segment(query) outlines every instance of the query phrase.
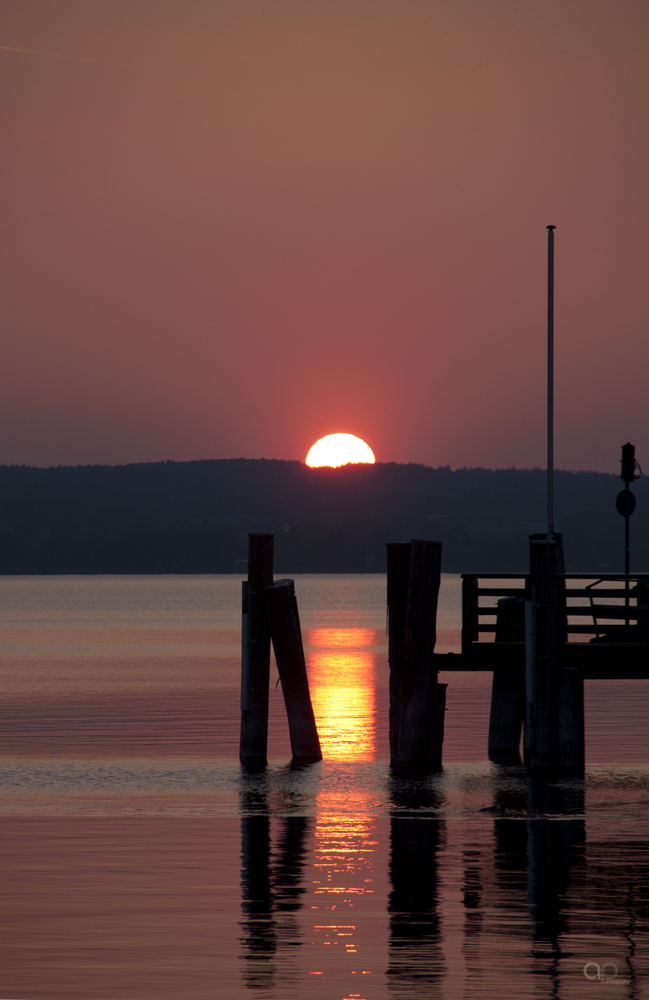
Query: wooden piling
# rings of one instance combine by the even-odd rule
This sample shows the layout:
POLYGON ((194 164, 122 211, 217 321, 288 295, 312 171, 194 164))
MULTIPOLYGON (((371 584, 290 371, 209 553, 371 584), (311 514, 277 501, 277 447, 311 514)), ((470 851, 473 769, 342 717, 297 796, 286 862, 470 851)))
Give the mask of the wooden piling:
POLYGON ((400 710, 400 684, 408 594, 408 587, 410 568, 411 543, 387 543, 387 589, 389 652, 389 694, 390 698, 389 717, 389 739, 391 760, 396 760, 398 755, 398 733, 400 710))
POLYGON ((562 769, 568 769, 577 775, 582 775, 585 767, 584 687, 582 672, 577 665, 564 662, 561 666, 560 677, 559 712, 559 764, 562 769))
POLYGON ((534 733, 532 723, 534 715, 535 646, 535 617, 534 602, 535 588, 533 583, 530 579, 527 598, 525 602, 525 687, 526 705, 523 735, 524 757, 524 763, 529 766, 531 758, 534 733))
POLYGON ((398 736, 396 762, 420 765, 433 769, 441 768, 446 685, 437 683, 437 672, 433 666, 433 656, 436 639, 436 615, 441 573, 441 543, 414 539, 411 543, 408 595, 401 666, 398 736))
POLYGON ((561 671, 563 658, 565 610, 564 589, 557 575, 563 571, 563 552, 561 535, 555 534, 549 538, 545 535, 530 535, 530 578, 533 608, 534 652, 531 664, 531 682, 532 696, 527 707, 525 747, 527 756, 525 763, 537 768, 556 768, 560 763, 560 699, 562 691, 561 671))
POLYGON ((242 644, 242 658, 247 647, 247 663, 242 663, 242 702, 240 741, 240 759, 250 761, 266 761, 267 751, 269 684, 270 676, 270 633, 263 594, 264 589, 273 583, 273 557, 274 535, 270 533, 250 533, 249 543, 247 602, 245 588, 242 623, 244 629, 247 615, 247 642, 245 635, 242 644), (247 678, 244 684, 244 672, 247 678))
MULTIPOLYGON (((558 640, 561 650, 559 700, 559 765, 563 770, 567 770, 576 775, 583 775, 585 763, 584 681, 582 672, 578 665, 566 655, 567 629, 567 608, 565 579, 561 578, 557 582, 557 593, 560 635, 558 640)), ((559 545, 558 560, 559 574, 565 573, 562 536, 558 535, 559 545)))
POLYGON ((247 580, 242 582, 242 617, 241 640, 241 689, 240 708, 242 712, 249 710, 249 654, 250 646, 249 623, 249 584, 247 580))
MULTIPOLYGON (((520 764, 520 741, 525 712, 525 672, 523 666, 495 666, 493 671, 491 704, 488 741, 488 756, 493 762, 504 765, 520 764)), ((497 605, 495 642, 523 642, 525 638, 525 596, 517 597, 500 598, 497 605)))
POLYGON ((281 580, 265 589, 264 594, 270 631, 287 713, 293 759, 298 760, 322 760, 322 755, 310 695, 294 584, 293 580, 281 580))

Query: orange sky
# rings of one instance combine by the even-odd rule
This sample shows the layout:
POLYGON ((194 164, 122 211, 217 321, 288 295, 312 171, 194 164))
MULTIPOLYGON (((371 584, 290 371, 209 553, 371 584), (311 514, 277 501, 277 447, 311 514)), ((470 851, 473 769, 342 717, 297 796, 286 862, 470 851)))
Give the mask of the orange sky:
POLYGON ((367 439, 379 461, 415 461, 435 465, 531 466, 544 464, 545 225, 557 225, 557 467, 619 471, 619 445, 631 438, 649 466, 648 377, 649 4, 640 0, 191 0, 25 0, 1 5, 0 45, 81 57, 88 62, 0 50, 3 347, 0 368, 0 462, 45 464, 240 457, 304 458, 311 443, 328 432, 347 431, 367 439))

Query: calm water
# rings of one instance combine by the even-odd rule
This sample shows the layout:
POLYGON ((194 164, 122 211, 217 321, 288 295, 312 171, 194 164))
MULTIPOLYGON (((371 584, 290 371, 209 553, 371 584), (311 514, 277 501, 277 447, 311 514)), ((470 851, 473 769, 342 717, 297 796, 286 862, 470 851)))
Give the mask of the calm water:
MULTIPOLYGON (((0 707, 0 863, 4 901, 0 939, 0 997, 37 998, 320 998, 327 1000, 529 997, 649 997, 649 682, 587 682, 587 780, 533 788, 522 769, 500 769, 486 762, 490 675, 448 675, 444 772, 422 783, 392 779, 387 759, 387 654, 384 576, 296 576, 314 706, 325 757, 321 764, 293 770, 280 688, 271 691, 270 765, 262 774, 245 773, 238 763, 240 577, 59 577, 0 578, 3 701, 0 707)), ((442 583, 438 650, 459 648, 460 579, 449 575, 442 583)))

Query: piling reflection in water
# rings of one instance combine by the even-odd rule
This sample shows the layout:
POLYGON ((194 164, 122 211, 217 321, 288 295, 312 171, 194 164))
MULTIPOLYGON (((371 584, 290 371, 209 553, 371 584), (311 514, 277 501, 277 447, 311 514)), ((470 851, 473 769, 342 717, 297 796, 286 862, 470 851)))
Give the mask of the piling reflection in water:
POLYGON ((585 967, 619 969, 614 997, 638 998, 649 970, 649 856, 645 839, 605 840, 600 833, 612 830, 610 819, 597 817, 585 843, 584 782, 537 780, 522 768, 498 769, 474 778, 476 786, 486 779, 494 793, 489 806, 475 807, 482 799, 467 785, 460 799, 452 775, 407 778, 393 772, 388 783, 390 818, 377 813, 377 795, 354 778, 366 765, 334 764, 319 786, 320 764, 296 773, 288 767, 244 776, 241 786, 241 928, 243 984, 260 997, 313 996, 392 996, 397 1000, 426 1000, 448 996, 479 997, 586 996, 585 967))
POLYGON ((392 775, 390 794, 393 807, 390 822, 390 850, 389 871, 391 888, 388 905, 390 920, 388 983, 390 991, 399 997, 441 997, 445 966, 441 940, 438 889, 438 855, 444 839, 444 821, 429 811, 440 809, 441 798, 425 779, 405 779, 392 775), (418 810, 426 810, 423 816, 418 810))
POLYGON ((273 912, 270 878, 270 820, 268 816, 243 816, 241 821, 242 837, 242 920, 244 952, 249 964, 244 973, 246 986, 271 988, 275 969, 271 961, 277 947, 277 936, 273 912))
MULTIPOLYGON (((515 775, 504 770, 495 774, 493 879, 494 891, 485 902, 485 928, 495 946, 490 957, 503 968, 503 980, 511 975, 508 959, 516 949, 521 957, 518 975, 535 983, 545 996, 587 995, 578 991, 592 989, 583 972, 589 963, 614 970, 611 996, 638 997, 638 960, 647 969, 646 941, 649 928, 649 870, 646 840, 599 841, 591 817, 588 841, 586 837, 585 782, 553 779, 523 772, 515 775)), ((484 854, 484 873, 489 880, 489 856, 484 854)), ((611 819, 601 821, 610 828, 611 819)))
POLYGON ((324 759, 356 761, 373 760, 376 754, 376 722, 375 655, 371 650, 374 640, 374 632, 370 629, 327 629, 309 629, 306 637, 309 650, 307 657, 312 702, 324 759))
POLYGON ((241 880, 242 938, 244 966, 243 979, 247 988, 271 994, 276 986, 280 988, 297 983, 301 973, 290 951, 303 943, 297 915, 303 904, 306 843, 312 824, 310 817, 296 815, 283 817, 275 851, 272 846, 269 792, 264 773, 259 775, 252 788, 246 780, 253 776, 244 771, 241 795, 241 880))
POLYGON ((527 788, 524 780, 508 780, 506 769, 496 769, 493 811, 495 815, 494 827, 493 876, 493 903, 499 917, 499 931, 510 940, 519 939, 522 948, 526 949, 529 936, 529 908, 527 888, 527 825, 525 819, 527 808, 527 788))
POLYGON ((583 867, 585 835, 583 782, 564 785, 537 779, 533 775, 528 778, 527 815, 528 896, 530 911, 530 932, 533 940, 550 942, 553 961, 559 954, 559 938, 568 928, 565 901, 577 868, 583 867))
POLYGON ((272 961, 277 948, 277 935, 273 912, 270 863, 271 851, 271 830, 267 787, 262 774, 261 783, 248 787, 245 780, 253 776, 245 771, 243 777, 244 784, 240 795, 241 803, 241 880, 242 940, 246 962, 243 973, 244 982, 250 988, 272 989, 275 967, 272 961))
POLYGON ((636 962, 639 940, 646 937, 648 915, 647 842, 586 842, 584 782, 544 782, 528 778, 527 811, 527 873, 530 931, 533 942, 533 972, 536 977, 545 976, 557 994, 561 980, 570 964, 575 962, 575 942, 588 941, 590 945, 576 961, 579 971, 589 962, 601 966, 610 958, 610 969, 618 969, 613 978, 626 997, 639 996, 636 962), (600 939, 599 952, 594 956, 592 942, 600 939))

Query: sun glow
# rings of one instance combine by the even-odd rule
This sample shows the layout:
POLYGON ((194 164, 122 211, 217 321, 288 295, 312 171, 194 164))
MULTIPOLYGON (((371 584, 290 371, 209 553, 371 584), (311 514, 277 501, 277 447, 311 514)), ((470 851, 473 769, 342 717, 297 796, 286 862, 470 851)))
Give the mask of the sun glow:
POLYGON ((375 464, 375 457, 370 447, 361 439, 357 436, 345 433, 334 433, 319 439, 312 447, 306 456, 306 464, 311 467, 337 467, 349 464, 358 464, 362 463, 375 464))

